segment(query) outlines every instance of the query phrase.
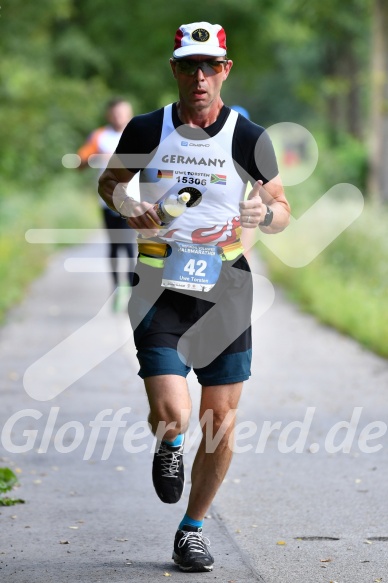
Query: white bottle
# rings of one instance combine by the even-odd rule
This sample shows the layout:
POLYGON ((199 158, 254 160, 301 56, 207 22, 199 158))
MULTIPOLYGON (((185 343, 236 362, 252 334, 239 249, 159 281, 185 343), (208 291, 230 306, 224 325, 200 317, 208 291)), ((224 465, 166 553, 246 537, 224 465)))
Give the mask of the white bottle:
POLYGON ((179 195, 170 195, 166 197, 166 199, 162 200, 159 204, 155 205, 155 210, 158 216, 162 222, 162 226, 168 224, 181 215, 187 208, 187 204, 190 200, 191 196, 187 191, 179 195))

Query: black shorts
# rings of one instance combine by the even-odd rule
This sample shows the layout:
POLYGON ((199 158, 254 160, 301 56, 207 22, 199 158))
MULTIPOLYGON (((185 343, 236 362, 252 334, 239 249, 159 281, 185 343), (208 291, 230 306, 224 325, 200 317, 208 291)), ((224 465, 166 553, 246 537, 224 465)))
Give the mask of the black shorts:
POLYGON ((248 263, 243 255, 236 260, 223 262, 220 276, 215 286, 208 292, 197 292, 168 289, 161 287, 163 269, 146 265, 139 260, 136 269, 139 279, 138 283, 133 289, 129 304, 129 312, 140 368, 139 374, 141 378, 167 374, 186 376, 192 367, 201 385, 206 386, 235 383, 249 379, 252 353, 250 318, 252 305, 252 280, 248 263))

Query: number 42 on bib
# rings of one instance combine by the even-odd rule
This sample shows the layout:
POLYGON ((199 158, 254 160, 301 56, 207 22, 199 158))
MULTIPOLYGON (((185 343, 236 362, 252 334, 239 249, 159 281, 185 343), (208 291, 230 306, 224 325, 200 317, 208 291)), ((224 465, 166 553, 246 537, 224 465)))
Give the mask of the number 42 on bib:
POLYGON ((207 292, 216 284, 220 273, 222 264, 221 253, 222 251, 216 246, 174 242, 172 245, 172 253, 165 260, 162 282, 163 287, 182 289, 207 292))

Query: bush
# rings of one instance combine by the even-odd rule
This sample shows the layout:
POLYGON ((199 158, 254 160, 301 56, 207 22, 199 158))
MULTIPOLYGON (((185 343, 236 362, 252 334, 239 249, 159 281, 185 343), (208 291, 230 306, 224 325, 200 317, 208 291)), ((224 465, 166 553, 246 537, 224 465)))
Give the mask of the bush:
POLYGON ((99 222, 97 195, 89 185, 86 189, 84 177, 63 174, 59 176, 43 189, 38 192, 29 189, 28 193, 21 192, 15 187, 9 188, 9 195, 0 201, 0 321, 4 318, 7 309, 22 299, 23 295, 28 284, 42 272, 51 253, 56 249, 56 245, 35 245, 27 243, 25 237, 26 231, 31 228, 90 228, 98 226, 99 222))
POLYGON ((351 336, 370 349, 383 356, 388 357, 388 242, 385 234, 388 217, 388 211, 381 209, 377 210, 373 205, 367 203, 361 216, 312 262, 305 267, 296 269, 288 267, 268 251, 264 251, 272 279, 286 288, 291 298, 299 303, 303 309, 315 315, 320 320, 351 336))

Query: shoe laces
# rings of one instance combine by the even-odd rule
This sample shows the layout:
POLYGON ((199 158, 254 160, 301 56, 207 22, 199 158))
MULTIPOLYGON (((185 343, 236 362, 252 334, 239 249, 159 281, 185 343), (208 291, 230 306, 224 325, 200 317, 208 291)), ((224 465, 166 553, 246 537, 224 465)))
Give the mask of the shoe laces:
POLYGON ((210 546, 210 541, 206 536, 205 538, 201 532, 195 532, 189 531, 184 533, 178 544, 178 548, 182 548, 187 543, 188 549, 199 553, 206 554, 207 552, 207 547, 210 546))
POLYGON ((183 455, 183 447, 180 447, 179 450, 174 451, 169 449, 162 443, 159 450, 157 454, 161 459, 161 468, 163 477, 171 477, 175 478, 179 477, 175 474, 178 474, 182 455, 183 455))

